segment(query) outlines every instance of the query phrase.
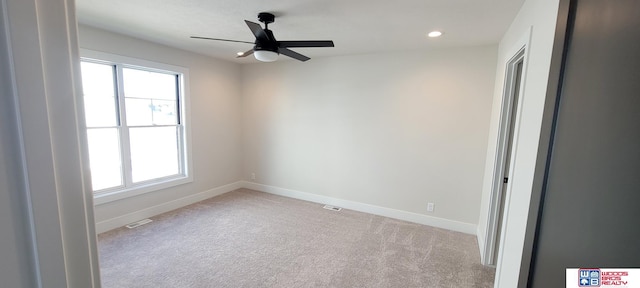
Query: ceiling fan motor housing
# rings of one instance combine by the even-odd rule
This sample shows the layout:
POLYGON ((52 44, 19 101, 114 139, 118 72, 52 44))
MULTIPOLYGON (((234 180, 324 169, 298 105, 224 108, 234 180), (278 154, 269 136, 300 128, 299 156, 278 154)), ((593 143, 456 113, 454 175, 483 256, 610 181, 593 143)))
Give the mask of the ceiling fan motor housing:
POLYGON ((262 12, 258 14, 258 20, 263 23, 268 24, 273 23, 275 20, 275 16, 271 13, 266 12, 262 12))

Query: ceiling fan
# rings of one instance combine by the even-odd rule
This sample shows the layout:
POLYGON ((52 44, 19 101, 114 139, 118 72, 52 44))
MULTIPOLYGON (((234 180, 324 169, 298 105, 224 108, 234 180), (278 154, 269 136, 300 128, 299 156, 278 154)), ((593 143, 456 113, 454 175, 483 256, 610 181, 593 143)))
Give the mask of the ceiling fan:
POLYGON ((260 61, 267 62, 271 62, 277 60, 278 55, 282 54, 301 61, 306 61, 311 59, 288 48, 324 47, 334 47, 333 41, 329 40, 277 41, 272 31, 268 29, 268 24, 275 22, 275 17, 272 13, 262 12, 258 14, 258 20, 266 25, 264 29, 259 24, 246 20, 245 22, 255 37, 255 42, 233 40, 194 36, 190 38, 199 39, 222 41, 243 43, 254 44, 253 49, 243 52, 238 53, 237 58, 244 57, 254 54, 255 58, 260 61))

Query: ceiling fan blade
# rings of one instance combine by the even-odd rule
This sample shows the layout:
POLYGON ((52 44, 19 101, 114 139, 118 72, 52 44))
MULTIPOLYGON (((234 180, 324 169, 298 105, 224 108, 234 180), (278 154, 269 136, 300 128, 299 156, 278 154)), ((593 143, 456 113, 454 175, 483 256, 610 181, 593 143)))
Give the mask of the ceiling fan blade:
POLYGON ((264 31, 260 25, 260 24, 246 20, 245 21, 245 22, 257 39, 262 40, 270 40, 268 34, 264 31))
POLYGON ((222 39, 216 38, 202 37, 196 36, 192 36, 189 38, 197 39, 212 40, 221 41, 232 42, 243 43, 254 44, 254 42, 242 41, 236 40, 222 39))
POLYGON ((279 53, 290 57, 304 62, 310 59, 309 57, 303 55, 289 49, 285 48, 279 48, 278 51, 279 53))
POLYGON ((239 55, 235 58, 239 58, 246 57, 254 53, 254 49, 250 49, 252 50, 249 50, 245 52, 240 55, 239 55))
POLYGON ((333 41, 329 40, 312 40, 310 41, 278 41, 278 44, 280 48, 295 47, 334 47, 334 45, 333 41))

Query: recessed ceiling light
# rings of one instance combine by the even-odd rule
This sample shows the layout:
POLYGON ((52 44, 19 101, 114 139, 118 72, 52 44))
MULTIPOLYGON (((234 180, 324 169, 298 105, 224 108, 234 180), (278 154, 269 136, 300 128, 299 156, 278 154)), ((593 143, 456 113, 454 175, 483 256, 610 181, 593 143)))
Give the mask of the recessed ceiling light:
POLYGON ((441 36, 443 33, 439 31, 432 31, 427 34, 427 36, 433 38, 441 36))
POLYGON ((237 52, 237 54, 236 52, 237 56, 243 56, 244 54, 244 52, 237 52))

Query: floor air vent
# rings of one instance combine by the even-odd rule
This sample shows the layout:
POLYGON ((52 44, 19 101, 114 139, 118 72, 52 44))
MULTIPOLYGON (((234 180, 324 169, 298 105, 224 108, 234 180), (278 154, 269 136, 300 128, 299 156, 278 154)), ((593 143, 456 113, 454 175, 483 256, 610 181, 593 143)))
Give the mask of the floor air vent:
POLYGON ((328 210, 337 211, 341 211, 342 209, 342 208, 329 205, 324 205, 323 208, 328 210))
POLYGON ((133 223, 131 223, 125 226, 126 227, 130 229, 132 229, 149 223, 153 221, 150 219, 144 219, 133 223))

